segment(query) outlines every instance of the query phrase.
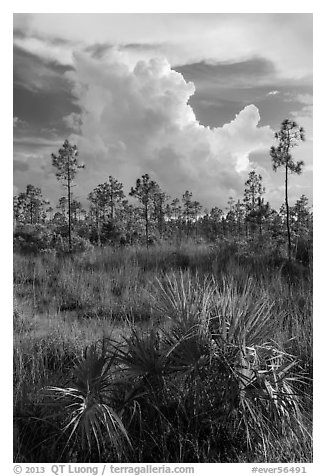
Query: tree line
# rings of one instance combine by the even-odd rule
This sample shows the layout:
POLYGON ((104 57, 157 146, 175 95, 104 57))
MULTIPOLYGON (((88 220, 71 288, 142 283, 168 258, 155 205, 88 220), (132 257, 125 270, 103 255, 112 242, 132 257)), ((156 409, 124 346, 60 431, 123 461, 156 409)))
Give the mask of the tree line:
POLYGON ((45 226, 54 240, 67 241, 68 251, 73 251, 75 240, 82 239, 99 246, 110 243, 129 244, 142 243, 148 246, 158 240, 170 239, 180 244, 182 240, 190 238, 212 242, 219 238, 240 241, 257 240, 261 242, 267 239, 282 243, 286 237, 288 259, 291 260, 298 238, 306 238, 312 234, 312 215, 307 198, 303 194, 291 208, 288 202, 288 191, 289 173, 301 173, 303 162, 294 162, 290 150, 304 139, 304 131, 293 121, 285 120, 275 136, 278 140, 278 146, 271 146, 270 154, 274 171, 281 167, 285 168, 285 201, 280 210, 274 210, 264 198, 265 189, 262 176, 254 170, 250 171, 244 187, 242 200, 229 197, 225 210, 215 206, 210 210, 204 209, 200 202, 194 199, 191 191, 186 190, 180 198, 171 198, 149 174, 143 174, 129 191, 129 197, 134 199, 131 203, 125 194, 123 184, 112 176, 94 188, 87 196, 89 205, 87 211, 73 195, 73 188, 78 170, 85 167, 78 160, 78 150, 76 145, 71 145, 67 139, 57 154, 52 154, 52 163, 56 171, 57 180, 66 188, 66 194, 60 198, 54 208, 43 197, 41 189, 30 184, 26 186, 26 191, 14 196, 14 217, 16 233, 27 225, 45 226))

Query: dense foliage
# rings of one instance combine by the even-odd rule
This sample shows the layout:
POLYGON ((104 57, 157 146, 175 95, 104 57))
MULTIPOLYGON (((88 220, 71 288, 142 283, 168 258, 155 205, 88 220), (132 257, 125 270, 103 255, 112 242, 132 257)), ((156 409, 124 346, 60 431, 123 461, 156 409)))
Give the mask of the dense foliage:
MULTIPOLYGON (((235 201, 231 196, 225 211, 215 206, 209 211, 203 208, 199 202, 192 199, 192 193, 186 190, 181 199, 176 198, 171 200, 161 187, 146 174, 135 183, 129 194, 139 202, 130 203, 123 192, 123 185, 110 175, 108 181, 98 185, 88 196, 90 206, 86 211, 78 200, 71 200, 70 227, 68 200, 62 196, 56 206, 57 212, 42 198, 41 190, 28 184, 26 191, 14 197, 14 250, 21 252, 37 252, 42 250, 69 251, 69 228, 72 251, 85 250, 92 246, 111 245, 136 245, 143 244, 147 246, 164 241, 179 246, 183 241, 191 239, 204 243, 231 242, 244 252, 249 253, 255 248, 257 254, 261 250, 281 259, 286 256, 288 244, 287 227, 287 211, 283 204, 279 211, 272 209, 269 203, 264 201, 263 195, 265 191, 261 175, 251 171, 244 185, 244 197, 235 201)), ((291 229, 291 245, 293 258, 308 264, 312 245, 312 212, 306 197, 303 194, 289 210, 289 225, 291 229)))

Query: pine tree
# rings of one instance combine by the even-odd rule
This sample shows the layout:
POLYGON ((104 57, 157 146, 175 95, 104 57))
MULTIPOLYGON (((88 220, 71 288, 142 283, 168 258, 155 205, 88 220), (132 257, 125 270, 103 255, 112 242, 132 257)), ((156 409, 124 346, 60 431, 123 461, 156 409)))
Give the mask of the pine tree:
POLYGON ((110 218, 113 223, 118 206, 122 206, 123 201, 125 197, 123 190, 123 184, 110 175, 106 187, 108 200, 108 204, 110 212, 110 218))
POLYGON ((290 215, 288 199, 288 177, 289 173, 293 173, 300 174, 302 171, 303 161, 294 162, 290 150, 299 144, 299 142, 305 140, 304 129, 298 126, 297 122, 286 119, 282 122, 280 131, 275 133, 275 138, 279 141, 278 146, 272 146, 270 150, 270 154, 272 161, 273 170, 276 171, 280 167, 285 167, 285 196, 286 220, 288 243, 288 260, 291 261, 291 238, 290 215))
POLYGON ((73 182, 76 175, 78 169, 84 168, 84 165, 78 164, 78 150, 76 145, 71 145, 68 140, 65 140, 62 148, 59 150, 58 155, 52 154, 52 165, 57 169, 56 176, 59 181, 67 188, 68 212, 68 230, 69 252, 73 251, 72 250, 72 242, 71 238, 72 218, 71 210, 72 192, 73 182))
MULTIPOLYGON (((255 234, 256 225, 259 224, 259 213, 262 202, 262 197, 265 192, 265 189, 262 184, 262 175, 258 174, 254 170, 249 173, 247 181, 245 183, 244 198, 244 202, 246 209, 246 223, 250 224, 252 234, 255 234)), ((261 225, 260 230, 261 232, 261 225)))
POLYGON ((167 205, 168 195, 164 192, 158 187, 153 194, 153 206, 154 208, 153 213, 153 217, 157 224, 157 227, 160 237, 162 237, 164 232, 165 224, 165 219, 167 212, 167 205))
POLYGON ((143 177, 136 179, 136 186, 131 188, 129 195, 138 199, 142 206, 143 210, 143 215, 145 223, 145 231, 146 247, 148 248, 149 241, 149 237, 150 217, 153 206, 153 198, 159 187, 157 183, 151 179, 147 173, 141 176, 143 177))
POLYGON ((192 213, 193 202, 192 201, 192 193, 187 190, 186 190, 184 194, 182 195, 183 209, 183 215, 185 220, 186 226, 186 232, 188 238, 189 232, 190 220, 192 213))
POLYGON ((41 189, 30 184, 28 184, 25 191, 14 197, 14 217, 16 222, 30 224, 36 224, 42 221, 43 214, 44 210, 44 205, 48 204, 49 202, 43 198, 41 189))

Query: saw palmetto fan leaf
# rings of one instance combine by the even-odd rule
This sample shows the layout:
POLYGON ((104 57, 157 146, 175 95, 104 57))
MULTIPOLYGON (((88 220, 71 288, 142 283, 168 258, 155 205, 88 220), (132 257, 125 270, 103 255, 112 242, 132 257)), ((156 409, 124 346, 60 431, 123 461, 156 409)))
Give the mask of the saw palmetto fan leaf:
POLYGON ((115 369, 115 355, 99 355, 96 345, 92 345, 86 350, 84 358, 76 365, 70 387, 48 387, 44 389, 44 393, 51 398, 52 404, 57 404, 60 408, 59 413, 64 419, 63 434, 68 436, 64 450, 68 447, 75 449, 81 448, 84 452, 86 450, 91 454, 96 449, 100 460, 103 452, 111 449, 111 453, 121 455, 127 445, 132 446, 126 429, 122 422, 118 409, 113 408, 115 385, 114 373, 115 369))

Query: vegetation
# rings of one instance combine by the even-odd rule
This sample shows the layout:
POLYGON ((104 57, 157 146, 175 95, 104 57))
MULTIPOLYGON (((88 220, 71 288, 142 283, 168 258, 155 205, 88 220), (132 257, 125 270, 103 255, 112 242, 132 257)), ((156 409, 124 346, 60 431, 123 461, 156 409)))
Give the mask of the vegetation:
POLYGON ((279 145, 276 147, 272 146, 270 150, 270 154, 272 158, 274 172, 281 166, 285 166, 285 195, 286 219, 288 242, 288 259, 291 260, 291 233, 290 220, 289 218, 290 214, 288 200, 288 176, 289 172, 299 174, 302 172, 303 161, 294 162, 289 150, 297 145, 299 141, 304 141, 305 137, 303 128, 298 126, 295 121, 290 121, 286 119, 282 123, 280 131, 275 133, 275 138, 279 140, 279 145))
POLYGON ((59 155, 52 154, 52 164, 57 170, 56 176, 58 180, 62 182, 67 189, 68 215, 68 236, 69 252, 73 251, 72 250, 71 229, 71 220, 72 210, 71 206, 73 181, 77 172, 77 169, 85 167, 83 165, 79 165, 77 158, 78 154, 78 150, 76 145, 72 146, 66 139, 63 146, 59 151, 59 155))
POLYGON ((187 244, 177 249, 168 246, 148 249, 134 248, 113 251, 106 247, 79 255, 57 257, 52 254, 16 256, 14 273, 16 302, 14 318, 15 336, 14 362, 16 461, 127 461, 134 462, 311 461, 311 432, 312 314, 311 279, 309 271, 298 276, 297 269, 285 273, 268 261, 260 265, 251 257, 234 257, 232 248, 221 250, 216 246, 187 244))
POLYGON ((14 291, 14 453, 16 462, 311 462, 312 452, 312 212, 304 195, 291 207, 286 204, 277 212, 263 198, 263 178, 252 170, 244 185, 244 200, 230 198, 226 211, 214 206, 210 212, 204 209, 188 189, 180 198, 171 199, 147 173, 139 179, 129 193, 139 203, 128 203, 121 184, 112 176, 89 193, 89 211, 70 195, 59 200, 56 213, 42 197, 42 191, 30 185, 14 199, 14 291), (291 254, 288 247, 289 228, 291 232, 291 254))

